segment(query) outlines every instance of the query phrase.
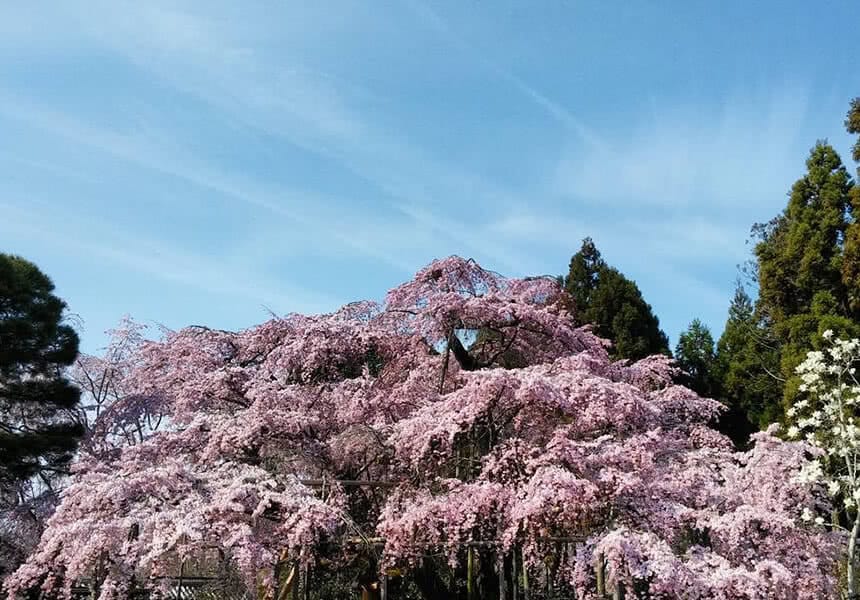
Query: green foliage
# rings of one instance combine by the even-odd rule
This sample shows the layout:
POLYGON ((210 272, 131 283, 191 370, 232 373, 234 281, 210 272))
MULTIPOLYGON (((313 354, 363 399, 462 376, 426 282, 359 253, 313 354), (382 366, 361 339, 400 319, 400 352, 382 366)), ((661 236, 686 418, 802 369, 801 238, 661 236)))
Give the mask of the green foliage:
POLYGON ((64 469, 71 457, 83 432, 73 414, 79 403, 80 393, 63 375, 63 369, 74 362, 78 349, 78 337, 72 328, 63 324, 65 303, 53 294, 54 285, 35 265, 19 257, 0 254, 0 484, 9 485, 29 478, 42 471, 51 475, 64 469))
POLYGON ((682 383, 699 394, 706 397, 714 397, 716 393, 716 388, 712 373, 715 357, 714 341, 709 328, 698 319, 694 319, 690 324, 685 332, 680 335, 675 351, 675 359, 677 364, 684 372, 682 383))
POLYGON ((566 290, 572 297, 578 310, 583 311, 591 304, 591 300, 599 282, 599 275, 607 266, 596 246, 591 238, 585 238, 579 251, 570 260, 568 277, 562 279, 566 290))
POLYGON ((784 212, 768 223, 754 226, 753 231, 758 240, 754 249, 759 290, 755 307, 740 287, 734 298, 725 330, 717 348, 717 369, 723 397, 728 405, 743 412, 751 422, 762 428, 771 422, 783 420, 783 409, 786 399, 793 397, 799 384, 795 369, 827 328, 850 336, 857 335, 860 300, 856 275, 860 273, 860 231, 856 231, 853 204, 857 194, 852 180, 835 149, 823 142, 817 142, 806 161, 807 171, 793 186, 784 212))
POLYGON ((719 399, 727 405, 728 411, 721 421, 721 429, 742 446, 751 432, 777 419, 779 412, 781 393, 778 379, 779 367, 779 355, 774 340, 769 338, 769 331, 757 319, 752 301, 739 281, 729 309, 729 314, 724 331, 717 344, 713 376, 719 399))
MULTIPOLYGON (((849 309, 855 317, 860 313, 860 224, 855 222, 849 225, 846 231, 842 265, 842 279, 847 291, 849 309)), ((845 123, 846 128, 849 133, 858 134, 858 138, 852 149, 853 160, 858 163, 857 172, 858 180, 860 180, 860 96, 852 101, 845 123)), ((854 215, 860 214, 860 185, 854 185, 849 194, 851 210, 854 215)))
POLYGON ((842 242, 847 227, 850 207, 848 193, 852 186, 851 178, 834 149, 821 141, 814 146, 807 162, 807 173, 792 186, 788 205, 783 214, 770 223, 757 229, 761 239, 754 248, 758 263, 760 308, 776 326, 791 316, 811 312, 813 297, 820 292, 829 292, 836 306, 843 309, 847 307, 847 295, 842 283, 842 242))
POLYGON ((572 297, 575 304, 575 319, 578 325, 592 324, 597 334, 614 342, 612 352, 614 357, 634 360, 658 353, 669 354, 668 338, 659 327, 659 321, 643 298, 638 286, 613 267, 606 264, 592 240, 586 237, 583 241, 580 251, 571 258, 569 272, 564 281, 565 289, 572 297))
MULTIPOLYGON (((860 135, 860 96, 851 101, 848 113, 845 122, 845 126, 847 131, 852 134, 856 134, 860 135)), ((860 163, 860 137, 852 147, 852 157, 855 162, 860 163)))

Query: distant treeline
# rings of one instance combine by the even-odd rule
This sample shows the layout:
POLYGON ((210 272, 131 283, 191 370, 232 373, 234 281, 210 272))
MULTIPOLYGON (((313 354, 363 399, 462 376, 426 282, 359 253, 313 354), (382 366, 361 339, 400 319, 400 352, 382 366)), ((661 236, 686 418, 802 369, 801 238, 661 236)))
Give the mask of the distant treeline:
MULTIPOLYGON (((820 346, 822 333, 829 329, 839 336, 860 337, 860 184, 860 138, 851 149, 858 177, 854 180, 836 150, 825 141, 818 141, 810 151, 805 172, 792 186, 786 208, 769 222, 752 225, 753 257, 740 271, 723 334, 716 343, 708 327, 696 318, 680 336, 673 355, 685 373, 681 382, 701 394, 721 400, 729 409, 718 426, 742 446, 751 432, 783 419, 790 400, 796 395, 799 381, 794 371, 809 349, 820 346)), ((587 237, 571 260, 568 275, 559 278, 573 298, 578 322, 592 324, 596 332, 614 343, 612 353, 618 358, 638 359, 653 353, 671 354, 667 337, 636 284, 605 262, 592 240, 587 237)), ((860 134, 860 98, 852 100, 844 125, 850 134, 860 134)))

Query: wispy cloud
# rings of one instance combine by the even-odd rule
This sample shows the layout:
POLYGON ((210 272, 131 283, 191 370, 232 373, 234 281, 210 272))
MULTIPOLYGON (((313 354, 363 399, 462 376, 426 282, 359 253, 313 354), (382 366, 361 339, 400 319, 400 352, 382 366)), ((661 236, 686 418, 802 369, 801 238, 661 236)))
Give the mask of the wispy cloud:
MULTIPOLYGON (((399 254, 388 252, 382 235, 372 240, 356 232, 362 228, 362 217, 358 216, 338 225, 338 214, 326 214, 325 210, 314 211, 313 207, 331 206, 334 201, 310 190, 287 189, 252 180, 239 174, 233 174, 218 170, 165 140, 167 136, 150 128, 139 134, 118 133, 105 128, 81 122, 51 109, 0 96, 0 116, 23 123, 68 140, 77 145, 97 150, 129 162, 139 167, 181 179, 194 185, 271 214, 295 228, 325 233, 325 244, 372 257, 407 273, 415 270, 416 266, 401 259, 399 254)), ((395 233, 397 228, 386 228, 388 232, 395 233)), ((60 171, 61 175, 74 176, 60 171)))
POLYGON ((468 58, 476 62, 506 82, 552 119, 562 125, 592 148, 602 148, 604 143, 600 136, 567 108, 563 106, 510 70, 502 66, 477 48, 456 31, 449 22, 422 0, 405 0, 407 4, 425 24, 437 31, 447 42, 468 58))
POLYGON ((48 246, 54 246, 65 254, 71 254, 86 262, 101 261, 114 264, 130 271, 159 280, 172 282, 214 294, 259 302, 282 309, 315 312, 334 309, 339 305, 338 299, 291 284, 280 278, 276 280, 263 276, 248 265, 233 265, 216 257, 197 254, 170 244, 139 236, 132 232, 117 229, 115 225, 91 215, 83 218, 68 210, 57 211, 56 207, 43 205, 30 199, 25 209, 23 203, 0 203, 4 218, 0 224, 0 230, 7 240, 23 236, 48 246), (60 232, 75 232, 74 237, 60 232))
MULTIPOLYGON (((403 279, 431 258, 456 252, 474 257, 491 268, 515 274, 562 270, 583 236, 594 236, 608 260, 642 283, 658 309, 682 315, 701 306, 722 317, 730 291, 732 266, 743 258, 749 223, 775 215, 812 139, 800 139, 798 130, 810 117, 812 85, 771 86, 763 94, 746 80, 718 81, 699 99, 701 80, 664 92, 648 76, 623 78, 627 62, 596 55, 577 65, 569 57, 589 55, 591 39, 616 40, 621 55, 644 40, 620 41, 641 26, 628 19, 613 24, 616 35, 542 39, 563 32, 537 15, 519 32, 531 55, 487 41, 500 38, 497 19, 481 20, 481 8, 460 11, 455 3, 404 0, 374 14, 359 0, 342 0, 335 6, 262 0, 256 3, 95 0, 87 5, 61 0, 48 11, 12 4, 0 10, 0 126, 21 135, 0 157, 0 202, 22 207, 41 196, 55 219, 84 206, 105 220, 106 238, 71 237, 68 251, 156 278, 189 284, 225 297, 235 293, 233 279, 246 281, 242 302, 260 297, 297 298, 310 310, 331 300, 324 291, 367 294, 403 279), (180 213, 189 224, 211 207, 213 231, 160 227, 180 213), (636 104, 604 106, 598 95, 604 86, 620 97, 652 99, 650 113, 636 104), (162 213, 112 204, 114 193, 125 203, 144 203, 155 193, 162 213), (149 218, 138 231, 131 214, 149 218), (541 49, 561 51, 531 61, 541 49)), ((20 213, 0 225, 4 232, 44 237, 31 215, 20 213)), ((636 65, 659 59, 659 82, 671 78, 664 48, 636 65)), ((578 17, 583 11, 563 9, 551 14, 578 17)))
POLYGON ((89 34, 105 50, 124 57, 133 64, 221 113, 228 120, 268 137, 275 136, 340 166, 377 189, 376 223, 366 223, 382 236, 369 240, 353 231, 339 232, 327 223, 312 219, 288 197, 300 197, 302 205, 326 204, 326 199, 297 190, 270 189, 235 174, 226 175, 189 156, 166 150, 160 140, 154 144, 151 130, 133 137, 80 126, 57 114, 37 114, 17 101, 5 102, 0 110, 75 138, 79 143, 94 144, 149 168, 178 176, 233 198, 289 218, 301 226, 314 228, 347 250, 371 256, 404 271, 413 271, 418 265, 410 263, 411 258, 445 250, 437 245, 440 234, 466 248, 475 247, 483 258, 505 269, 523 267, 501 244, 477 244, 468 214, 462 222, 438 226, 445 219, 430 209, 443 198, 467 197, 473 206, 491 203, 514 204, 520 201, 518 195, 444 160, 375 124, 341 90, 296 57, 281 56, 276 64, 255 45, 263 35, 229 21, 153 3, 127 5, 121 11, 108 4, 98 26, 88 25, 89 34), (427 241, 429 245, 410 252, 396 246, 403 238, 391 224, 410 233, 411 242, 427 241), (387 244, 386 231, 394 238, 387 244))
POLYGON ((798 162, 798 135, 807 110, 807 94, 802 86, 788 86, 773 92, 765 98, 740 95, 713 112, 701 107, 665 106, 661 111, 657 106, 652 121, 636 123, 618 132, 624 136, 610 140, 604 148, 584 154, 577 151, 561 158, 554 175, 554 190, 564 195, 593 203, 676 208, 696 204, 718 209, 741 206, 774 195, 774 190, 785 189, 787 178, 796 174, 798 162))

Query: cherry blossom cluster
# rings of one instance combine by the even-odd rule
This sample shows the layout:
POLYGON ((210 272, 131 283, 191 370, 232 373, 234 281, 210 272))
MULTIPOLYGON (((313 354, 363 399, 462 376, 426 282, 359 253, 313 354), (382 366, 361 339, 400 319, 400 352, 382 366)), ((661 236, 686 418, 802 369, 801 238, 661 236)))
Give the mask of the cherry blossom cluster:
MULTIPOLYGON (((507 279, 458 256, 434 262, 388 294, 383 303, 357 302, 329 315, 288 315, 236 333, 193 326, 138 345, 119 372, 127 410, 115 412, 122 423, 132 423, 135 411, 155 410, 164 415, 163 425, 130 444, 115 444, 114 451, 84 456, 34 555, 5 583, 12 598, 34 588, 68 593, 72 582, 101 575, 101 600, 123 597, 131 585, 169 573, 180 559, 216 548, 252 585, 271 585, 279 563, 301 561, 338 562, 344 540, 384 539, 380 565, 411 568, 421 556, 442 553, 455 568, 473 543, 503 556, 516 551, 532 571, 554 562, 559 541, 584 536, 588 540, 549 576, 567 580, 581 598, 595 598, 597 570, 604 569, 606 584, 659 598, 828 598, 836 588, 841 534, 802 519, 799 505, 824 515, 831 505, 823 485, 803 478, 819 461, 814 440, 784 442, 772 431, 760 434, 752 451, 736 454, 728 440, 710 427, 722 406, 673 383, 675 369, 666 357, 650 357, 634 363, 611 361, 606 342, 572 321, 570 301, 553 278, 507 279), (386 482, 384 488, 338 485, 337 481, 386 482)), ((124 431, 106 422, 103 431, 124 431)))

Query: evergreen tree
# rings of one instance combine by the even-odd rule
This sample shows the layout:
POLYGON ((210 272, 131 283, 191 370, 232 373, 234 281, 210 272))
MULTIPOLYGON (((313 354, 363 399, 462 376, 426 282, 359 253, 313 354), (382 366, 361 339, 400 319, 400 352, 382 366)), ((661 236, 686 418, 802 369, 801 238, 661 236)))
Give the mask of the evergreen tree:
MULTIPOLYGON (((856 316, 860 313, 860 225, 856 221, 848 226, 845 236, 844 253, 842 264, 842 280, 846 289, 850 311, 856 316)), ((845 123, 848 133, 860 135, 860 96, 852 101, 845 123)), ((852 214, 860 216, 860 185, 855 185, 850 192, 850 202, 852 214)), ((858 164, 857 171, 857 178, 860 182, 860 136, 852 147, 852 158, 858 164)))
MULTIPOLYGON (((591 305, 592 298, 599 281, 599 273, 608 268, 592 239, 588 237, 583 240, 581 248, 570 260, 568 277, 562 279, 566 290, 574 300, 575 306, 582 310, 591 305)), ((583 324, 581 318, 578 318, 579 324, 583 324)))
POLYGON ((575 301, 575 320, 578 325, 592 324, 597 335, 613 341, 613 357, 635 360, 654 354, 670 354, 667 337, 659 327, 659 321, 634 281, 628 279, 616 269, 606 264, 591 238, 584 238, 580 251, 571 258, 568 275, 564 280, 565 288, 575 301))
MULTIPOLYGON (((852 134, 856 134, 860 135, 860 96, 851 101, 848 113, 845 122, 845 126, 847 131, 852 134)), ((852 147, 852 157, 855 162, 860 163, 860 137, 852 147)), ((860 175, 860 167, 858 167, 858 175, 860 175)))
POLYGON ((715 356, 714 340, 708 327, 698 319, 694 319, 687 328, 680 336, 675 351, 676 364, 685 372, 680 382, 704 397, 714 397, 716 393, 712 371, 714 366, 715 356))
MULTIPOLYGON (((767 333, 761 337, 773 340, 772 347, 778 349, 779 361, 778 373, 767 373, 775 379, 771 386, 781 390, 784 399, 794 398, 799 382, 793 370, 803 359, 807 351, 818 343, 820 334, 826 329, 849 335, 859 334, 855 315, 851 309, 851 295, 843 280, 844 240, 854 220, 850 200, 853 183, 837 152, 826 143, 818 142, 813 148, 807 161, 807 173, 793 185, 788 204, 783 214, 772 221, 755 229, 760 239, 755 248, 759 288, 756 310, 758 320, 767 333)), ((782 414, 779 406, 764 406, 761 413, 775 420, 782 414)), ((762 400, 771 398, 775 395, 769 390, 762 400)), ((769 349, 759 345, 756 351, 765 352, 769 349)))
POLYGON ((807 173, 793 185, 788 205, 782 215, 765 225, 756 227, 761 239, 754 249, 758 263, 760 308, 777 327, 790 317, 811 312, 813 300, 827 303, 843 311, 847 309, 847 299, 841 276, 842 244, 851 213, 849 195, 852 185, 851 179, 839 156, 832 147, 819 141, 812 150, 807 161, 807 173))
POLYGON ((854 335, 859 334, 857 285, 851 281, 860 270, 860 261, 851 259, 852 251, 860 257, 860 232, 856 232, 853 204, 856 190, 849 174, 835 150, 824 142, 817 142, 806 161, 807 171, 792 187, 786 209, 770 222, 753 226, 753 234, 758 240, 754 249, 754 272, 758 285, 758 297, 754 305, 740 286, 733 300, 725 330, 717 346, 717 376, 723 398, 730 407, 743 412, 752 423, 760 427, 782 419, 784 403, 795 396, 799 382, 794 370, 810 348, 816 347, 824 330, 832 328, 837 334, 854 335))
POLYGON ((65 303, 53 294, 54 287, 50 279, 31 263, 19 257, 0 254, 0 483, 6 489, 41 473, 46 480, 64 471, 83 432, 73 413, 79 403, 80 392, 63 376, 63 369, 74 362, 78 349, 78 337, 72 328, 63 324, 65 303))
POLYGON ((778 378, 779 368, 779 355, 775 340, 768 338, 769 331, 757 320, 752 301, 739 281, 729 308, 728 318, 723 332, 716 346, 716 355, 712 373, 717 395, 727 407, 727 413, 720 419, 720 429, 735 440, 738 445, 744 445, 752 432, 778 419, 781 395, 778 378))

